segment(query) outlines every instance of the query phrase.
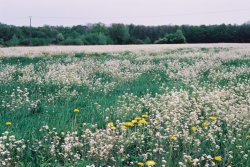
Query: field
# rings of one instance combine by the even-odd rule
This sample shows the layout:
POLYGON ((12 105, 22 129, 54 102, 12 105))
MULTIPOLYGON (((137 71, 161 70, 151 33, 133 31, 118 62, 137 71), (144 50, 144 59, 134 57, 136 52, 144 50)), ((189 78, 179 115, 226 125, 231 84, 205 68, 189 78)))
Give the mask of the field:
POLYGON ((0 48, 0 166, 53 166, 92 166, 112 166, 121 167, 128 166, 187 167, 196 166, 245 167, 250 166, 249 154, 250 150, 250 44, 216 44, 204 45, 159 45, 127 46, 101 46, 81 48, 69 47, 7 48, 0 48))

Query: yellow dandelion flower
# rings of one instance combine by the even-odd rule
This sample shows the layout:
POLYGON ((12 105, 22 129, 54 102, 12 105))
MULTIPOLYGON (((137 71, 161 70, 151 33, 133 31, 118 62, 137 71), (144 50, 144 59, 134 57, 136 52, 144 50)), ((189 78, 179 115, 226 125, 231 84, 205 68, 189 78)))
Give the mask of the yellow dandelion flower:
POLYGON ((191 128, 193 132, 194 130, 194 132, 198 130, 199 129, 195 126, 192 126, 191 128))
POLYGON ((136 120, 132 120, 133 125, 134 124, 138 123, 138 121, 136 120))
POLYGON ((135 117, 134 120, 136 120, 137 122, 142 119, 139 117, 135 117))
POLYGON ((143 113, 142 118, 148 118, 148 114, 144 114, 143 113))
POLYGON ((125 124, 124 125, 128 127, 133 127, 135 125, 131 122, 125 122, 125 124))
POLYGON ((214 159, 216 161, 221 161, 222 159, 222 157, 220 156, 215 156, 214 159))
POLYGON ((9 122, 4 123, 7 125, 5 126, 9 126, 13 123, 9 122))
POLYGON ((148 160, 147 162, 146 160, 146 165, 149 166, 155 166, 156 164, 156 162, 152 160, 148 160))
POLYGON ((76 107, 73 111, 74 113, 78 113, 80 110, 77 108, 76 107))
POLYGON ((138 121, 140 122, 138 123, 142 124, 146 124, 148 122, 144 119, 142 119, 138 121))
POLYGON ((108 122, 107 125, 109 127, 114 127, 114 126, 113 122, 108 122))
POLYGON ((202 123, 202 126, 207 127, 209 124, 210 123, 206 121, 202 123))
POLYGON ((137 165, 140 166, 144 166, 144 163, 142 162, 138 162, 137 165))
POLYGON ((247 139, 250 139, 250 135, 249 136, 248 134, 247 139))
POLYGON ((120 127, 121 129, 125 129, 128 128, 124 125, 121 125, 120 127))
POLYGON ((209 116, 210 120, 214 121, 218 119, 217 118, 216 116, 210 116, 210 118, 209 116))
POLYGON ((169 139, 171 140, 175 140, 173 141, 177 140, 177 137, 175 136, 170 136, 169 139))

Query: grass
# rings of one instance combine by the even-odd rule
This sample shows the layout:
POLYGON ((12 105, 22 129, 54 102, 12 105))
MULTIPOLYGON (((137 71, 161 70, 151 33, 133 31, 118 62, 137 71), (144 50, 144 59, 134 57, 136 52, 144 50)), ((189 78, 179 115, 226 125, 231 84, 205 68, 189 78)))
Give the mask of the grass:
POLYGON ((85 166, 93 164, 100 166, 114 165, 119 166, 138 166, 137 163, 143 161, 145 166, 147 160, 154 160, 158 165, 177 166, 182 165, 195 166, 197 158, 200 166, 208 165, 223 166, 227 165, 240 166, 249 166, 250 162, 246 155, 249 150, 249 140, 247 140, 249 124, 246 108, 250 108, 247 102, 250 75, 246 72, 249 67, 249 60, 244 53, 236 59, 234 57, 224 60, 219 57, 231 52, 232 48, 191 48, 171 50, 162 53, 163 57, 158 57, 159 53, 151 53, 145 55, 127 52, 117 54, 107 53, 93 54, 79 53, 71 55, 64 54, 55 56, 19 57, 0 58, 0 76, 9 77, 0 79, 0 133, 8 139, 0 139, 5 150, 10 150, 10 154, 0 156, 0 160, 3 166, 85 166), (18 139, 23 139, 25 147, 19 155, 15 146, 12 150, 8 145, 12 142, 5 133, 7 131, 18 139), (147 122, 145 126, 137 122, 131 128, 127 127, 125 132, 119 127, 137 117, 141 117, 145 114, 149 117, 141 118, 147 122), (227 105, 231 102, 237 112, 225 113, 231 108, 227 105), (112 121, 117 132, 113 134, 110 130, 114 126, 107 126, 108 122, 112 121), (206 53, 214 54, 219 59, 210 59, 206 53), (212 158, 218 155, 222 156, 222 161, 217 161, 212 158), (192 131, 191 126, 196 126, 199 132, 192 131), (211 115, 216 117, 216 121, 208 120, 211 115), (208 127, 204 127, 202 122, 209 122, 208 127), (65 151, 65 145, 70 147, 70 152, 65 151), (75 108, 80 109, 79 113, 72 112, 75 108), (14 71, 4 71, 13 66, 14 71), (52 145, 57 152, 51 153, 52 145), (91 145, 92 140, 97 141, 96 145, 91 145), (208 141, 206 136, 209 132, 211 136, 208 141), (236 142, 225 141, 234 138, 236 142), (150 59, 140 59, 147 55, 150 59), (233 72, 227 76, 223 72, 233 72), (5 160, 9 155, 13 160, 5 160), (10 126, 5 125, 7 121, 11 122, 10 126), (238 146, 244 147, 240 150, 236 150, 238 146), (214 68, 205 64, 214 64, 214 68), (71 139, 76 146, 70 144, 71 139), (18 160, 17 156, 22 157, 22 160, 18 160), (112 149, 106 148, 110 144, 112 149), (219 99, 212 98, 218 95, 219 99), (200 68, 195 67, 201 63, 200 68), (192 54, 197 56, 187 57, 192 54), (232 71, 232 67, 238 70, 232 71), (241 150, 242 156, 238 155, 241 150), (222 99, 232 99, 227 101, 222 99), (228 154, 228 150, 233 152, 228 154), (217 65, 218 61, 222 64, 217 65))

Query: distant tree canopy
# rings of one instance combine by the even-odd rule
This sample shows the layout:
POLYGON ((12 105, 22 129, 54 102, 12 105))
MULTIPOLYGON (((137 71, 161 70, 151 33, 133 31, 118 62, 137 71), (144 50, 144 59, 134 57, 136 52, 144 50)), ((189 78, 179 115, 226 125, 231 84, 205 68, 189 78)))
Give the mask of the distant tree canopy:
POLYGON ((31 40, 30 37, 30 31, 29 27, 22 26, 22 27, 8 25, 0 23, 0 46, 25 46, 30 45, 30 39, 33 46, 48 45, 95 45, 118 44, 151 44, 155 43, 160 44, 167 43, 171 44, 176 43, 219 43, 223 42, 228 43, 250 43, 250 24, 236 25, 212 25, 190 26, 191 25, 175 26, 170 25, 162 26, 153 26, 114 24, 107 26, 101 23, 93 24, 84 26, 80 25, 71 27, 55 26, 31 27, 31 40))
POLYGON ((109 34, 111 38, 113 41, 113 43, 118 44, 127 44, 128 41, 130 37, 129 30, 127 26, 123 24, 112 24, 110 28, 109 26, 109 34))

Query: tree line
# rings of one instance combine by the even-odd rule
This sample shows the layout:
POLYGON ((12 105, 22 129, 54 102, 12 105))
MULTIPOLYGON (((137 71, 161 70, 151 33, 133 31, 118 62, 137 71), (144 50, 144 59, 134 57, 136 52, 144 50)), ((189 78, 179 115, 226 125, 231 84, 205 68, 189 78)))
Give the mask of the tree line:
POLYGON ((109 27, 101 23, 87 25, 79 25, 70 27, 56 26, 51 26, 35 27, 19 26, 8 25, 0 23, 0 46, 26 46, 33 45, 31 46, 54 45, 95 45, 118 44, 144 44, 187 43, 250 43, 250 25, 246 24, 240 25, 227 25, 223 24, 219 25, 203 25, 199 26, 185 25, 179 26, 175 25, 151 26, 136 25, 112 24, 109 27))

